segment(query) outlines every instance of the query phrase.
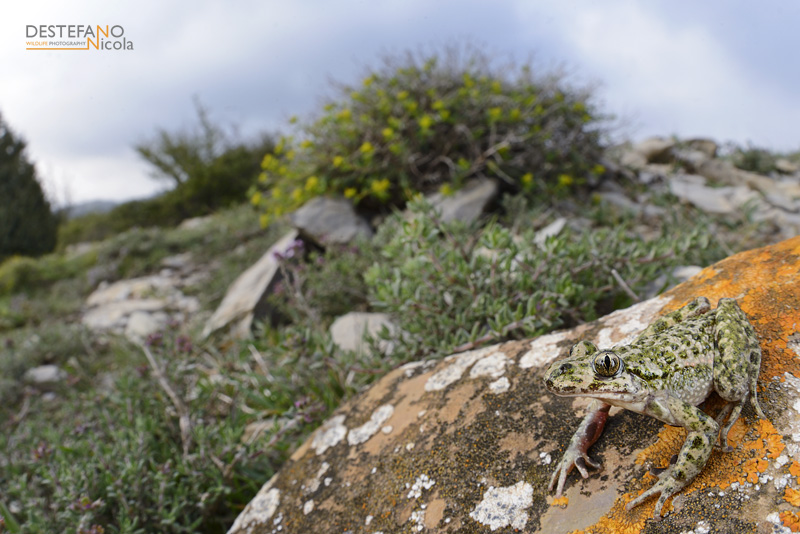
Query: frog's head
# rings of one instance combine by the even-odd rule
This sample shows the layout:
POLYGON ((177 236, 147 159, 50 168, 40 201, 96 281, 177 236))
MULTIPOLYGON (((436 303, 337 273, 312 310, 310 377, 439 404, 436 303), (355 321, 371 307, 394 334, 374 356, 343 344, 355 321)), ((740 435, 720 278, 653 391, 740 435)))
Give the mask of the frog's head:
POLYGON ((582 396, 600 399, 611 404, 622 403, 634 401, 647 394, 647 387, 641 379, 626 371, 624 359, 613 350, 599 350, 592 342, 582 341, 572 347, 569 356, 565 359, 554 362, 547 371, 544 378, 547 389, 554 394, 561 396, 582 396))

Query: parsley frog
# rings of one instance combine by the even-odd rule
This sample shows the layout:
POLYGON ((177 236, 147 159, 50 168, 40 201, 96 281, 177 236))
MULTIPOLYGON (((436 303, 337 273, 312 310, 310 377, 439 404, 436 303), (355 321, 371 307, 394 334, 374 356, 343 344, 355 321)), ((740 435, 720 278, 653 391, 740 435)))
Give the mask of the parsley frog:
POLYGON ((765 418, 757 399, 756 384, 760 368, 761 352, 757 336, 747 317, 733 298, 720 298, 717 309, 711 310, 708 298, 699 297, 686 306, 659 319, 645 329, 631 344, 600 351, 592 342, 582 341, 573 346, 567 358, 553 363, 546 372, 545 383, 548 390, 559 396, 585 396, 593 399, 588 412, 570 442, 550 481, 549 490, 556 488, 556 497, 561 495, 569 472, 576 466, 583 478, 588 478, 587 465, 598 469, 601 465, 589 458, 587 450, 601 435, 611 406, 616 406, 653 417, 670 425, 687 428, 688 435, 673 464, 661 472, 655 484, 626 505, 629 510, 655 495, 660 494, 653 517, 659 519, 666 500, 690 483, 704 467, 720 435, 720 427, 727 416, 727 423, 722 427, 721 440, 724 449, 728 452, 727 434, 739 416, 743 405, 749 401, 759 417, 765 418), (709 396, 714 390, 728 403, 715 420, 696 407, 709 396))

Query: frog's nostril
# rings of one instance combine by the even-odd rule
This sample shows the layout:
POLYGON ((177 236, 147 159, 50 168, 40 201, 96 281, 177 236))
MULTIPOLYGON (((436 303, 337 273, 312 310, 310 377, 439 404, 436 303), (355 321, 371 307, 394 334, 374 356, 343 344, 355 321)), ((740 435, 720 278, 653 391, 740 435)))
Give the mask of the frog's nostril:
POLYGON ((573 368, 572 364, 568 363, 565 363, 561 365, 559 369, 560 373, 565 373, 569 371, 573 368))

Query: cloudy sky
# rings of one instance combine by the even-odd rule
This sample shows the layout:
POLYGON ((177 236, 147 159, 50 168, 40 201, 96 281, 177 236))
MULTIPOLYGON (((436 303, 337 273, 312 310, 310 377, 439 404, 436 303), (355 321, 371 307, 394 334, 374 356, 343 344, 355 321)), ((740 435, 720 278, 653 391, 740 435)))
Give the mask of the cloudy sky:
POLYGON ((705 136, 783 150, 800 150, 800 2, 796 0, 602 0, 291 0, 185 1, 31 0, 5 3, 0 21, 0 112, 7 123, 28 141, 28 150, 50 195, 59 203, 103 199, 121 200, 151 195, 162 187, 131 147, 161 128, 172 130, 190 126, 195 116, 191 98, 198 96, 218 122, 237 125, 243 135, 286 128, 288 116, 312 113, 330 90, 329 81, 354 82, 384 54, 467 41, 479 44, 494 57, 524 60, 532 55, 538 67, 565 66, 575 82, 599 84, 598 100, 604 110, 621 118, 621 132, 636 139, 651 135, 705 136), (45 24, 121 25, 133 51, 26 51, 26 26, 45 24))

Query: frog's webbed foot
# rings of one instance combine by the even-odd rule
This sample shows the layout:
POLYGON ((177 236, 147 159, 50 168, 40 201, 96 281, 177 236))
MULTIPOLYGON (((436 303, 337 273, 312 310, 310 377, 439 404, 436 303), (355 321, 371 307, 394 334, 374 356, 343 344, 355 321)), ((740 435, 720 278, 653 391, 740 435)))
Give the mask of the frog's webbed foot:
POLYGON ((573 467, 577 468, 584 480, 590 476, 586 465, 597 470, 602 469, 602 464, 591 459, 585 451, 582 451, 577 448, 571 448, 566 451, 564 455, 557 465, 551 477, 550 482, 548 487, 548 491, 552 491, 556 486, 556 497, 561 497, 568 474, 572 471, 573 467))
POLYGON ((680 491, 687 484, 678 480, 674 475, 674 466, 670 466, 659 475, 659 479, 653 486, 631 501, 626 504, 626 510, 630 511, 631 509, 657 494, 661 494, 656 504, 653 517, 657 521, 661 519, 663 506, 669 498, 680 491))

